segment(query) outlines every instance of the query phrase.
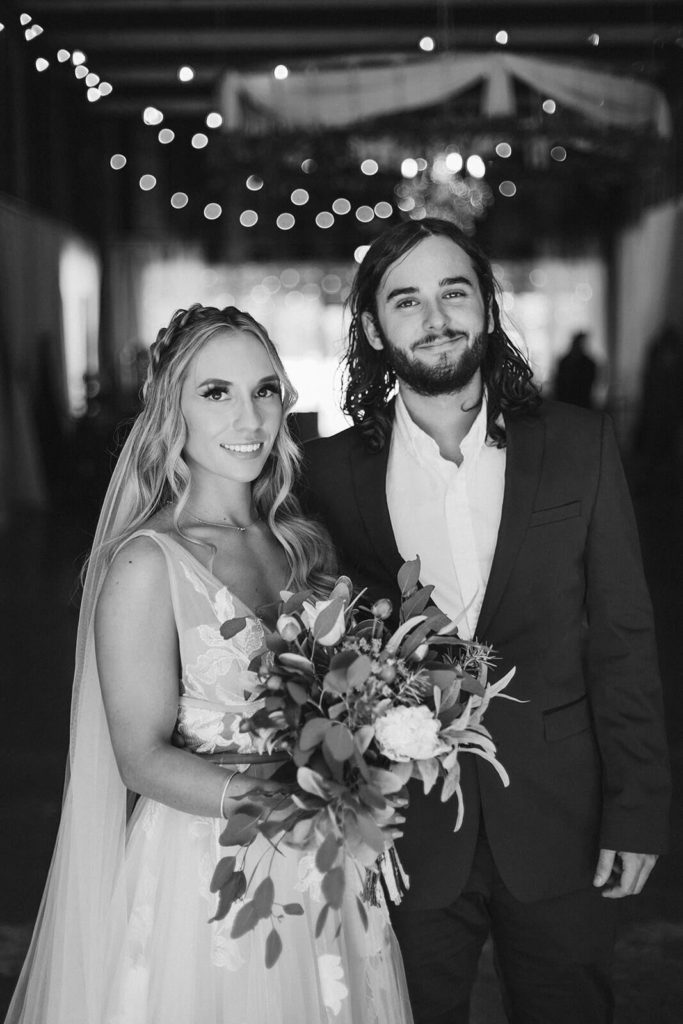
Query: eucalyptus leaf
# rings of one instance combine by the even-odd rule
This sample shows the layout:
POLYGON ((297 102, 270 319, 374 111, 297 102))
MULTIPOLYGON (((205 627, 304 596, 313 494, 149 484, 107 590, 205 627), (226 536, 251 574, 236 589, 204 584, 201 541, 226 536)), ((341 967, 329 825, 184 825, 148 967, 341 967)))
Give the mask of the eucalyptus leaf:
POLYGON ((323 740, 327 731, 331 728, 332 724, 329 719, 316 717, 308 720, 304 725, 299 736, 298 747, 302 750, 312 750, 320 744, 323 740))
POLYGON ((297 781, 300 787, 307 792, 319 797, 326 801, 329 799, 329 792, 325 786, 323 777, 316 772, 306 766, 302 766, 297 771, 297 781))
POLYGON ((246 891, 247 884, 245 874, 241 870, 233 873, 231 877, 224 886, 220 889, 219 896, 219 903, 215 916, 209 921, 223 920, 229 912, 234 902, 242 897, 246 891))
POLYGON ((236 856, 225 856, 216 865, 210 885, 210 892, 215 893, 224 887, 230 879, 235 871, 236 861, 236 856))
POLYGON ((267 936, 265 947, 265 965, 267 969, 272 968, 277 961, 282 951, 283 946, 281 937, 274 927, 267 936))
POLYGON ((353 736, 349 729, 342 723, 333 723, 331 728, 326 732, 323 742, 324 746, 336 761, 342 763, 346 761, 352 756, 354 749, 354 743, 353 736))
POLYGON ((367 681, 372 671, 372 661, 367 655, 363 654, 355 659, 346 671, 348 683, 351 689, 361 689, 367 681))
POLYGON ((246 627, 246 617, 242 616, 227 620, 220 625, 220 633, 224 640, 228 640, 240 633, 246 627))
POLYGON ((321 891, 328 904, 335 909, 339 909, 342 905, 345 887, 345 875, 343 867, 338 866, 332 868, 325 873, 321 883, 321 891))
POLYGON ((315 929, 315 937, 319 938, 324 928, 329 911, 329 904, 326 903, 321 910, 318 916, 315 929))
POLYGON ((307 701, 309 696, 307 691, 301 684, 294 682, 287 682, 286 687, 289 694, 298 705, 304 705, 307 701))
POLYGON ((234 919, 231 931, 231 937, 235 939, 240 937, 253 929, 260 919, 251 900, 239 909, 234 919))
POLYGON ((257 834, 256 820, 253 815, 238 812, 231 816, 226 827, 220 837, 218 842, 223 846, 227 847, 247 845, 257 834))
POLYGON ((333 833, 329 832, 316 852, 315 861, 315 866, 319 872, 324 873, 331 869, 337 857, 340 844, 339 840, 333 833))
POLYGON ((312 590, 302 590, 289 596, 283 605, 282 610, 282 614, 291 614, 296 611, 300 611, 303 606, 303 602, 314 597, 312 590))
POLYGON ((301 904, 296 902, 283 905, 282 909, 285 914, 292 916, 301 916, 305 913, 301 904))
POLYGON ((266 876, 259 884, 254 892, 252 899, 254 910, 258 917, 264 919, 271 916, 274 899, 274 885, 270 876, 266 876))

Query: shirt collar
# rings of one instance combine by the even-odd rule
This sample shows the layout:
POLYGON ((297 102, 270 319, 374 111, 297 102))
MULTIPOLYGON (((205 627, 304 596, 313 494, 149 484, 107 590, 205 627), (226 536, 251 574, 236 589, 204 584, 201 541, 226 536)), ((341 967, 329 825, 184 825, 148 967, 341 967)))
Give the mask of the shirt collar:
MULTIPOLYGON (((399 391, 396 399, 394 431, 397 437, 407 450, 419 461, 426 460, 443 462, 437 443, 413 421, 399 391)), ((487 431, 487 396, 484 388, 481 407, 461 445, 462 457, 471 464, 475 461, 485 444, 487 431)))

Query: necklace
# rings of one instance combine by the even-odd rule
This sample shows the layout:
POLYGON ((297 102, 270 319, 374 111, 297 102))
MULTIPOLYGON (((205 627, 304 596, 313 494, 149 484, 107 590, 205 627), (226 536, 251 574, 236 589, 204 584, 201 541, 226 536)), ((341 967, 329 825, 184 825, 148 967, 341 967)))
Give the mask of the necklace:
POLYGON ((236 525, 231 523, 211 522, 203 519, 186 510, 185 509, 186 514, 191 518, 200 524, 210 527, 218 527, 226 529, 230 529, 240 533, 244 533, 252 526, 261 521, 258 518, 245 526, 236 525))

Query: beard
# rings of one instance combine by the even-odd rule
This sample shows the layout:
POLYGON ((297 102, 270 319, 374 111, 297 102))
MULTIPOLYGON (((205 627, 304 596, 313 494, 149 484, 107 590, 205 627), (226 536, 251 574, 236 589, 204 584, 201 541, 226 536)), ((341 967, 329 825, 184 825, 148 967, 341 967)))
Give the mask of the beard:
MULTIPOLYGON (((447 352, 443 353, 437 363, 426 363, 392 344, 380 327, 379 331, 388 363, 402 382, 417 394, 430 397, 460 392, 470 383, 481 366, 487 347, 487 334, 482 332, 474 336, 471 343, 455 359, 447 352)), ((446 330, 437 335, 428 335, 416 342, 411 348, 412 353, 438 337, 454 340, 461 336, 456 332, 446 330)))

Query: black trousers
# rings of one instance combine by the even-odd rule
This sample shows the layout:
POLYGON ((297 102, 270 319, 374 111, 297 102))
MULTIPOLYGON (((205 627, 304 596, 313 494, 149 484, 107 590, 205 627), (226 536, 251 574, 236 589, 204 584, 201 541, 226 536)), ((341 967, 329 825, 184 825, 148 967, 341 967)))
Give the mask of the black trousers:
POLYGON ((468 1024, 469 1004, 482 946, 491 931, 503 1001, 510 1024, 607 1024, 613 1020, 613 999, 610 980, 617 911, 616 901, 605 899, 593 888, 531 903, 521 903, 507 890, 494 864, 486 837, 482 832, 477 845, 471 875, 463 892, 453 904, 436 910, 394 911, 392 921, 403 955, 415 1024, 468 1024))

